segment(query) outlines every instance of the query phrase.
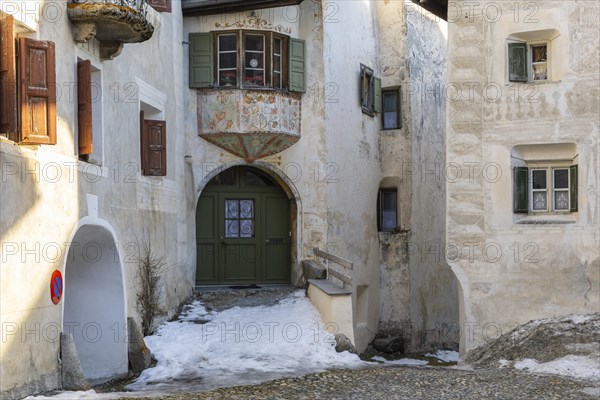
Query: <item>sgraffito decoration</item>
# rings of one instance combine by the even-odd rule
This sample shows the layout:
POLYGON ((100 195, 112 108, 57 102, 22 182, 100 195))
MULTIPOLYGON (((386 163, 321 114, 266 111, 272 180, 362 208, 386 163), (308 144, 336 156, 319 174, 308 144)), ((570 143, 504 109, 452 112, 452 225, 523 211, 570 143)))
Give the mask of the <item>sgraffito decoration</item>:
POLYGON ((240 90, 233 89, 229 90, 202 91, 199 95, 198 103, 199 127, 199 136, 208 141, 249 162, 271 155, 279 153, 297 142, 300 138, 301 102, 298 95, 279 92, 240 90))
POLYGON ((269 30, 290 35, 293 30, 289 27, 284 27, 283 25, 279 25, 273 26, 273 24, 267 20, 256 17, 249 17, 248 19, 232 22, 222 23, 218 22, 214 23, 216 28, 230 29, 234 28, 247 29, 254 29, 269 30))

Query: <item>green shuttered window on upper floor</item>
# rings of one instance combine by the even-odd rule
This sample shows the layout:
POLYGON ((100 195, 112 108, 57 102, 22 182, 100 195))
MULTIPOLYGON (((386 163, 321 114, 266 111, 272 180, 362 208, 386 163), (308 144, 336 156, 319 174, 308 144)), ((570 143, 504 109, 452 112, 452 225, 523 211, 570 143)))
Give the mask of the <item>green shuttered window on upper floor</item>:
POLYGON ((514 82, 528 82, 528 72, 527 49, 527 45, 524 43, 508 43, 508 55, 509 81, 514 82))
POLYGON ((290 91, 301 92, 305 92, 305 53, 306 55, 305 46, 305 41, 298 39, 290 39, 290 48, 289 55, 290 53, 289 70, 289 85, 290 91))
POLYGON ((237 30, 202 33, 190 33, 189 38, 189 88, 209 88, 228 87, 249 89, 254 88, 263 88, 296 92, 306 92, 306 56, 305 41, 298 39, 294 39, 287 36, 272 32, 249 30, 237 30))
POLYGON ((214 77, 214 72, 213 67, 214 63, 213 58, 213 35, 210 33, 190 33, 189 38, 190 45, 189 64, 189 79, 191 88, 202 88, 213 87, 214 77))
POLYGON ((550 166, 518 167, 513 168, 513 213, 565 213, 578 211, 578 165, 568 166, 550 166))

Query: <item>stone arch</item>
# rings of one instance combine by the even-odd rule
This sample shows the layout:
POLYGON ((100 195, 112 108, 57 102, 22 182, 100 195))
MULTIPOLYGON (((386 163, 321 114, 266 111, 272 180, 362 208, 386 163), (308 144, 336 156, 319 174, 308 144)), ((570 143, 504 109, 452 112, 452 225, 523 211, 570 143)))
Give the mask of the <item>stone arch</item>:
MULTIPOLYGON (((302 273, 300 265, 300 261, 303 257, 302 234, 302 201, 298 190, 294 184, 295 180, 278 167, 265 161, 259 160, 249 163, 243 160, 238 160, 221 164, 208 171, 194 169, 194 183, 196 204, 193 210, 197 209, 199 199, 208 182, 219 174, 231 168, 241 166, 255 168, 265 173, 275 180, 276 182, 285 193, 290 203, 290 209, 291 219, 290 223, 292 235, 291 239, 292 243, 291 252, 291 269, 292 273, 291 280, 292 284, 298 286, 302 286, 302 273)), ((298 164, 292 164, 294 168, 300 169, 302 167, 298 164)))
POLYGON ((118 249, 116 237, 112 228, 106 221, 91 217, 86 217, 79 222, 74 230, 69 243, 69 251, 65 261, 64 270, 63 332, 72 335, 84 376, 91 383, 99 383, 126 374, 128 370, 126 307, 126 290, 122 260, 118 249))

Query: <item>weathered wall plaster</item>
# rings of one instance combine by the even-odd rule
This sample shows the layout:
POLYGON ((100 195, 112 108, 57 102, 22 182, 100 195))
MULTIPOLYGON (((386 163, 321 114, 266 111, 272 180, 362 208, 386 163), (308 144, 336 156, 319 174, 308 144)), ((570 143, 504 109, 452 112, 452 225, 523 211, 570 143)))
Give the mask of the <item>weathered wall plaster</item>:
MULTIPOLYGON (((483 2, 468 14, 449 18, 448 81, 454 84, 453 99, 447 106, 447 162, 462 166, 462 176, 454 175, 447 183, 448 202, 446 248, 452 250, 446 256, 460 282, 463 297, 460 312, 462 353, 480 345, 520 323, 533 319, 575 313, 598 312, 600 308, 600 248, 598 200, 599 164, 599 93, 598 89, 600 49, 598 37, 599 9, 596 2, 560 2, 545 1, 536 3, 533 9, 525 1, 511 4, 483 2), (579 164, 579 211, 563 215, 529 216, 512 213, 512 191, 511 149, 516 145, 574 143, 578 156, 570 162, 579 164), (560 36, 553 40, 549 61, 554 72, 549 81, 533 84, 508 82, 505 49, 507 36, 513 32, 532 32, 551 29, 560 32, 560 36), (488 5, 500 7, 498 16, 492 19, 481 12, 488 5), (516 7, 522 12, 517 23, 514 17, 516 7)), ((466 10, 467 5, 457 1, 456 6, 466 10)), ((552 153, 548 153, 545 162, 553 161, 552 153)))

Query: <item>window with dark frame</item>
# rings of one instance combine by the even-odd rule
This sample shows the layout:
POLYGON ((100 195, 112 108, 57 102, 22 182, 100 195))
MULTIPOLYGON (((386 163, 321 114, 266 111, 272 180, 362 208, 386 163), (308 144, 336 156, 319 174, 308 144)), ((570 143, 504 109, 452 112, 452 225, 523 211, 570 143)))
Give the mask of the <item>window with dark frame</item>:
POLYGON ((398 88, 390 88, 382 89, 382 126, 384 130, 394 129, 398 129, 402 127, 401 114, 401 94, 399 86, 398 88))
POLYGON ((396 230, 397 226, 397 188, 383 188, 379 190, 378 201, 378 230, 384 232, 392 232, 396 230))

